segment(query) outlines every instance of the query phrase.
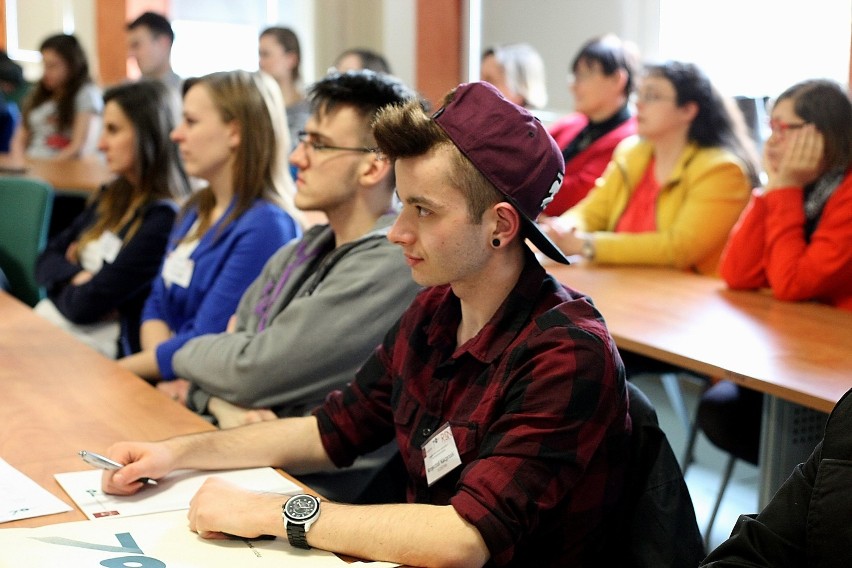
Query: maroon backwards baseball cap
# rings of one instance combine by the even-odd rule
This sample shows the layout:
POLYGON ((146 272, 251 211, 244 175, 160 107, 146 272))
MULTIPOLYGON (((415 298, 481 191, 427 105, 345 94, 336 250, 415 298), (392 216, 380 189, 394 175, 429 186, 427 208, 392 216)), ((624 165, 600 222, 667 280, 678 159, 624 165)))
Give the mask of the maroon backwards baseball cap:
POLYGON ((542 252, 557 262, 569 264, 568 259, 534 221, 560 188, 564 175, 564 160, 558 146, 536 117, 525 109, 510 102, 493 86, 483 81, 458 85, 451 102, 434 113, 432 118, 450 138, 455 145, 518 211, 522 219, 522 234, 542 252))

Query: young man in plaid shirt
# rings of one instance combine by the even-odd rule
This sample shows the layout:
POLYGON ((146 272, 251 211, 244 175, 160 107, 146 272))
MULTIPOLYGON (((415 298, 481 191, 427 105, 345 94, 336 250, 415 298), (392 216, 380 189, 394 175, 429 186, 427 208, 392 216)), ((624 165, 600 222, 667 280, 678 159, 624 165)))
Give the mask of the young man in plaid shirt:
POLYGON ((388 236, 401 246, 416 282, 426 286, 344 391, 334 392, 312 416, 261 423, 234 430, 181 437, 155 444, 123 443, 111 447, 109 456, 130 465, 104 477, 105 491, 131 494, 140 488, 139 477, 161 477, 175 468, 223 468, 275 465, 295 474, 348 465, 360 455, 396 438, 408 472, 408 504, 359 506, 249 492, 212 478, 196 494, 189 513, 190 527, 204 537, 277 535, 300 547, 315 547, 365 558, 425 566, 588 566, 604 564, 611 551, 613 514, 621 497, 630 433, 623 365, 602 319, 588 298, 563 286, 546 273, 524 242, 528 238, 540 251, 559 262, 568 262, 533 222, 561 184, 564 166, 560 150, 536 119, 483 82, 460 85, 430 119, 415 104, 384 109, 373 130, 382 152, 395 163, 402 212, 388 236))

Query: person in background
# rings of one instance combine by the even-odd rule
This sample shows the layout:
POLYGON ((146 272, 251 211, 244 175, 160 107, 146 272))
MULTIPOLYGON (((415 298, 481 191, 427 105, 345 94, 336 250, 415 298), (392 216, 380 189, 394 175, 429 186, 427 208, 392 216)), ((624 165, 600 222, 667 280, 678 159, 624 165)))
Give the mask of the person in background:
POLYGON ((619 144, 604 174, 585 198, 561 216, 545 219, 549 234, 567 255, 584 255, 587 260, 607 264, 630 264, 674 267, 703 274, 716 274, 721 253, 729 233, 748 200, 750 189, 757 178, 757 162, 740 113, 732 103, 723 99, 703 72, 694 63, 670 62, 647 66, 637 97, 638 137, 627 138, 619 144))
POLYGON ((127 25, 128 39, 128 51, 130 55, 136 62, 141 74, 142 78, 162 82, 168 89, 171 96, 169 100, 176 122, 180 120, 180 107, 182 95, 182 78, 174 72, 171 65, 171 53, 175 37, 173 29, 168 19, 160 14, 148 11, 142 14, 127 25))
POLYGON ((584 198, 604 171, 616 146, 624 139, 636 133, 637 126, 636 119, 631 110, 630 101, 637 80, 639 60, 638 51, 633 44, 624 41, 611 34, 590 39, 582 46, 572 62, 570 87, 574 100, 575 112, 557 121, 548 128, 561 149, 566 163, 566 174, 561 188, 543 212, 549 216, 559 216, 584 198))
POLYGON ((10 151, 13 158, 22 162, 24 156, 37 158, 64 159, 81 157, 95 152, 101 123, 100 117, 103 103, 100 89, 92 82, 86 57, 76 37, 72 35, 59 34, 45 38, 40 47, 44 70, 42 78, 32 89, 25 100, 22 110, 22 120, 13 137, 10 151))
POLYGON ((827 80, 807 80, 790 87, 776 99, 770 115, 771 134, 764 146, 764 163, 767 179, 765 186, 755 190, 748 207, 732 232, 722 259, 720 274, 732 289, 769 288, 776 298, 789 301, 815 300, 852 311, 852 106, 848 96, 840 86, 827 80))
POLYGON ((22 67, 10 59, 4 50, 0 50, 0 154, 9 154, 12 138, 21 119, 20 108, 18 104, 21 91, 28 88, 27 82, 24 80, 22 67))
MULTIPOLYGON (((732 232, 722 258, 720 274, 731 289, 769 288, 774 297, 787 301, 815 301, 852 311, 852 104, 842 88, 831 80, 804 80, 788 89, 777 98, 771 111, 771 133, 764 147, 764 163, 768 183, 754 191, 751 201, 732 232)), ((697 417, 702 430, 727 441, 734 440, 740 445, 736 455, 751 456, 753 463, 758 457, 763 395, 729 381, 719 381, 701 396, 697 417)))
POLYGON ((540 55, 531 45, 524 43, 519 43, 502 46, 497 46, 488 49, 482 54, 480 76, 481 80, 491 83, 511 102, 528 109, 543 109, 547 103, 547 96, 544 64, 540 55))
POLYGON ((175 377, 172 359, 175 352, 190 339, 199 335, 224 331, 244 291, 258 275, 268 258, 287 242, 300 235, 299 216, 292 204, 293 183, 284 166, 284 156, 289 143, 280 91, 267 76, 241 71, 214 73, 189 82, 183 103, 183 120, 170 135, 178 145, 187 174, 206 181, 208 186, 194 193, 183 209, 169 239, 166 258, 143 310, 141 332, 141 351, 118 360, 123 367, 150 381, 163 380, 161 387, 175 397, 170 385, 175 377))
POLYGON ((333 69, 341 73, 351 70, 369 69, 377 73, 392 74, 390 66, 385 57, 379 53, 365 48, 353 48, 346 50, 339 54, 334 63, 333 69))
POLYGON ((259 38, 259 66, 260 70, 270 75, 277 83, 281 91, 286 109, 291 141, 294 148, 298 141, 298 134, 303 128, 311 113, 310 104, 305 97, 300 69, 301 59, 300 43, 295 32, 288 28, 282 27, 271 27, 262 31, 259 38))
POLYGON ((4 50, 0 50, 0 88, 6 100, 15 103, 20 109, 25 98, 31 87, 30 83, 24 77, 22 67, 12 60, 4 50))
POLYGON ((128 466, 103 476, 104 491, 126 495, 140 490, 139 477, 159 478, 176 468, 220 468, 275 464, 294 474, 345 466, 359 455, 395 439, 407 470, 407 503, 363 506, 345 505, 304 495, 291 497, 250 492, 212 477, 194 496, 188 516, 191 529, 203 537, 275 535, 300 548, 314 547, 359 557, 419 566, 488 566, 547 567, 612 565, 612 533, 622 495, 631 431, 623 366, 602 318, 589 298, 565 287, 547 274, 526 244, 527 238, 557 262, 568 262, 533 222, 564 174, 561 152, 535 116, 509 102, 488 82, 459 85, 430 119, 417 101, 383 109, 374 123, 374 134, 382 154, 394 162, 402 211, 387 236, 402 249, 414 280, 425 287, 344 390, 331 393, 312 416, 288 418, 175 438, 159 443, 117 443, 106 452, 128 466))
POLYGON ((80 216, 63 232, 51 239, 36 263, 36 280, 47 289, 48 297, 35 306, 35 311, 73 334, 108 357, 133 353, 139 350, 140 313, 153 281, 159 270, 180 201, 188 194, 188 183, 181 167, 176 147, 169 138, 173 123, 167 104, 169 93, 160 82, 145 81, 112 87, 104 93, 104 126, 98 146, 116 179, 105 185, 80 216))

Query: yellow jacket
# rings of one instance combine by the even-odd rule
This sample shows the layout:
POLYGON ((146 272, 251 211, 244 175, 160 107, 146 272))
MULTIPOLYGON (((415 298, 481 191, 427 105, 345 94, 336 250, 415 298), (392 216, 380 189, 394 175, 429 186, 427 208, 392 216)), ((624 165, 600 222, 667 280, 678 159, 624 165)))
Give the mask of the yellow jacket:
POLYGON ((751 189, 749 180, 741 161, 730 152, 720 148, 701 148, 694 144, 687 145, 668 180, 661 187, 656 206, 656 232, 632 233, 615 233, 615 228, 636 186, 642 178, 653 153, 653 145, 634 136, 620 143, 602 177, 597 180, 595 188, 580 202, 563 215, 581 231, 593 233, 595 248, 595 261, 601 263, 670 266, 706 274, 716 274, 721 253, 729 233, 748 201, 751 189))

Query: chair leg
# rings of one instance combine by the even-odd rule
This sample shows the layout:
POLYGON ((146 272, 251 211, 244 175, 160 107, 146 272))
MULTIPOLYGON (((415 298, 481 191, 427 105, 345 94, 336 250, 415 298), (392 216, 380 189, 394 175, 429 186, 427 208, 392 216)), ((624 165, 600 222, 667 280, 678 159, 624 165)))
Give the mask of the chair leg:
POLYGON ((682 423, 684 427, 684 432, 689 432, 691 424, 685 401, 684 400, 679 379, 677 373, 662 373, 660 378, 673 409, 677 417, 682 423))
POLYGON ((699 428, 698 425, 697 420, 694 419, 690 427, 686 447, 681 461, 682 467, 682 473, 685 474, 689 466, 695 461, 694 452, 694 448, 697 440, 699 428))
POLYGON ((709 543, 711 532, 728 484, 732 475, 735 464, 737 458, 730 454, 714 506, 707 525, 704 538, 705 549, 709 551, 709 543))
MULTIPOLYGON (((695 461, 694 450, 700 428, 698 422, 698 412, 700 408, 700 401, 695 410, 693 418, 690 425, 687 441, 683 457, 681 461, 682 467, 682 472, 685 474, 688 467, 695 461)), ((703 387, 699 399, 709 388, 711 384, 709 380, 699 377, 703 379, 703 387)))

